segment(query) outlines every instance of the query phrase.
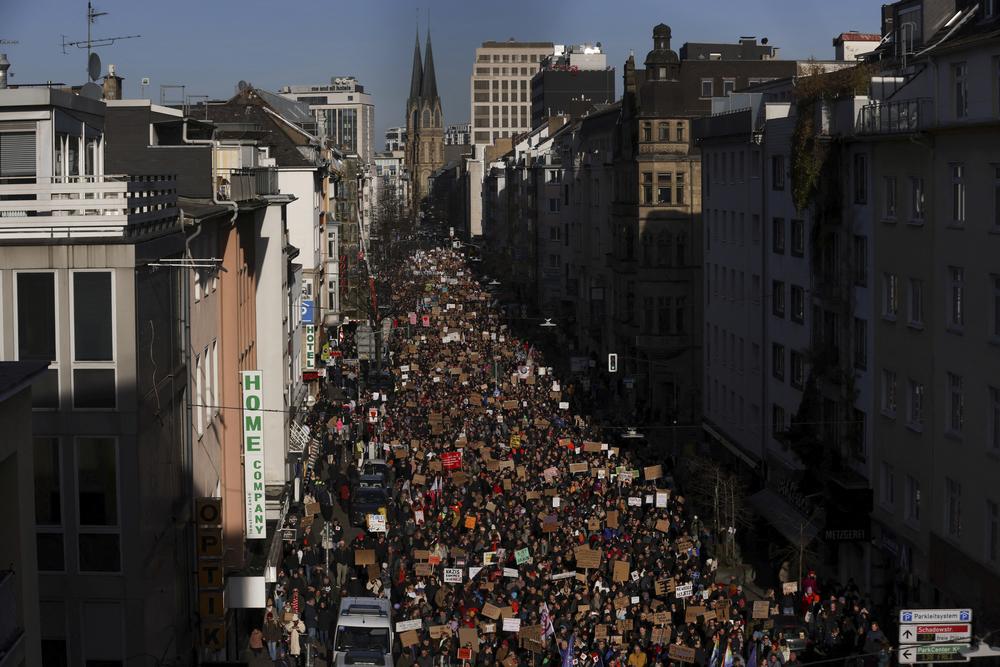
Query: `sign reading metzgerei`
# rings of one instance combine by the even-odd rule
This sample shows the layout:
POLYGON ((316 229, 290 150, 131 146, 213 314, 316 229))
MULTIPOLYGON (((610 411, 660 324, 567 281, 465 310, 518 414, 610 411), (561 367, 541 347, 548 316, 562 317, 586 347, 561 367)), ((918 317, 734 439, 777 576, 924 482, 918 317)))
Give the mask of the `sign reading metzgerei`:
POLYGON ((262 398, 262 372, 259 370, 241 371, 243 423, 244 475, 245 495, 246 539, 266 539, 264 468, 264 444, 262 398))

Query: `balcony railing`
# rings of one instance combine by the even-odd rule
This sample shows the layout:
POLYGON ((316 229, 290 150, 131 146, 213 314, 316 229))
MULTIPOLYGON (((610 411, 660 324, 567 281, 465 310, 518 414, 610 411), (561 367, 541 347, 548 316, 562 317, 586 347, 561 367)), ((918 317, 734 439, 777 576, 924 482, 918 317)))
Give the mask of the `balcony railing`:
POLYGON ((220 175, 219 198, 236 202, 256 200, 264 196, 279 194, 277 169, 273 167, 246 167, 226 171, 220 175))
POLYGON ((177 219, 177 198, 175 176, 100 175, 95 176, 37 177, 0 177, 0 239, 31 238, 64 238, 84 236, 99 237, 132 235, 161 224, 172 224, 177 219))
POLYGON ((861 108, 858 118, 856 130, 858 134, 885 134, 914 132, 930 128, 933 122, 933 98, 914 98, 913 99, 888 102, 873 102, 861 108))

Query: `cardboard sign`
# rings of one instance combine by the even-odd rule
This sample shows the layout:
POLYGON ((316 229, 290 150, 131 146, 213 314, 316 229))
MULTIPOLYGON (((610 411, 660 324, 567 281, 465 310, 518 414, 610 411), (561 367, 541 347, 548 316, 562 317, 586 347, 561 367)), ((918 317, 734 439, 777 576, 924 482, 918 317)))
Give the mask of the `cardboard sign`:
POLYGON ((656 530, 664 533, 668 532, 670 524, 668 520, 664 519, 656 520, 655 527, 656 530))
POLYGON ((629 578, 629 570, 630 564, 628 560, 613 560, 613 582, 626 582, 629 578))
POLYGON ((414 571, 416 576, 430 576, 433 572, 433 568, 434 566, 429 563, 422 562, 414 564, 414 571))
POLYGON ((798 592, 798 581, 792 581, 790 582, 784 582, 782 585, 782 594, 793 594, 798 592))
POLYGON ((426 550, 413 550, 413 559, 420 561, 425 561, 429 560, 430 556, 430 551, 426 550))
POLYGON ((767 619, 770 614, 770 608, 768 600, 759 600, 753 602, 752 613, 752 619, 767 619))
POLYGON ((624 609, 628 607, 630 603, 630 597, 625 595, 617 596, 613 601, 614 607, 616 610, 620 609, 624 609))
POLYGON ((645 467, 643 470, 644 474, 644 479, 648 481, 658 479, 663 476, 662 469, 662 465, 658 464, 657 465, 645 467))
POLYGON ((594 639, 597 640, 603 639, 607 639, 607 626, 603 624, 598 624, 594 626, 594 639))
POLYGON ((612 511, 608 511, 606 517, 606 524, 608 528, 617 529, 619 526, 619 514, 617 510, 612 511))
POLYGON ((698 617, 705 613, 707 611, 706 607, 700 606, 688 606, 685 611, 685 623, 694 623, 698 621, 698 617))
POLYGON ((418 645, 420 641, 418 632, 414 630, 410 630, 400 634, 400 640, 403 646, 409 648, 407 647, 418 645))
POLYGON ((459 630, 459 644, 463 647, 469 648, 474 652, 478 652, 479 646, 478 634, 475 628, 460 627, 459 630))
POLYGON ((695 661, 696 650, 693 648, 675 644, 671 644, 668 649, 668 655, 671 659, 687 663, 694 663, 695 661))
MULTIPOLYGON (((594 550, 587 547, 578 547, 573 551, 575 552, 577 567, 584 569, 592 569, 600 566, 602 555, 601 549, 594 550)), ((627 572, 627 563, 626 565, 626 574, 627 572)))
POLYGON ((661 625, 666 625, 671 623, 671 613, 664 611, 659 611, 653 613, 653 620, 654 624, 661 625))
POLYGON ((465 519, 464 525, 466 529, 471 530, 475 529, 476 523, 476 516, 472 515, 468 515, 465 519))
POLYGON ((588 472, 589 466, 585 461, 581 463, 570 463, 569 468, 570 473, 584 473, 588 472))
POLYGON ((500 618, 500 608, 488 602, 483 605, 482 611, 482 615, 489 619, 496 620, 500 618))
POLYGON ((602 451, 602 445, 600 442, 590 441, 583 441, 583 451, 587 453, 594 453, 602 451))
POLYGON ((361 550, 355 550, 355 565, 366 565, 375 564, 375 551, 370 549, 363 549, 361 550))
POLYGON ((601 523, 600 519, 594 518, 589 518, 587 523, 588 531, 594 532, 602 530, 601 523))
POLYGON ((434 626, 430 626, 429 633, 431 639, 439 639, 453 635, 452 634, 451 626, 446 625, 436 625, 434 626))

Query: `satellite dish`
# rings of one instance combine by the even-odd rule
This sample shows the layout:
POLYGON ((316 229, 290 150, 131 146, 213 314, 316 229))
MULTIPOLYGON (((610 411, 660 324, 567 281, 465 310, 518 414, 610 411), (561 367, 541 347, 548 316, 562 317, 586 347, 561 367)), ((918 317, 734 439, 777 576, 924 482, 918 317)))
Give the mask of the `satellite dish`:
POLYGON ((248 82, 244 80, 240 80, 237 85, 237 87, 238 91, 242 92, 246 90, 249 86, 248 82))
POLYGON ((103 98, 103 88, 94 82, 88 82, 82 86, 79 92, 80 96, 92 99, 99 100, 103 98))
POLYGON ((93 51, 88 58, 88 71, 89 79, 92 81, 96 80, 100 75, 101 71, 101 61, 99 55, 93 51))
POLYGON ((762 38, 761 43, 763 45, 767 45, 769 40, 767 39, 769 38, 766 37, 762 38))

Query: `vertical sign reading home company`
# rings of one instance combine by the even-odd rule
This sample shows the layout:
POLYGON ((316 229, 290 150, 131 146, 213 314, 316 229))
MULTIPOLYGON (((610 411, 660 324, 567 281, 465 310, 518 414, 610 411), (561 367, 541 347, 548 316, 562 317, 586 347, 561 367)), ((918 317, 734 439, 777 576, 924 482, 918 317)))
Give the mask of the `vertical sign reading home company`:
POLYGON ((262 394, 262 372, 258 370, 240 372, 242 391, 244 459, 246 528, 246 539, 266 539, 264 470, 264 453, 262 394))

